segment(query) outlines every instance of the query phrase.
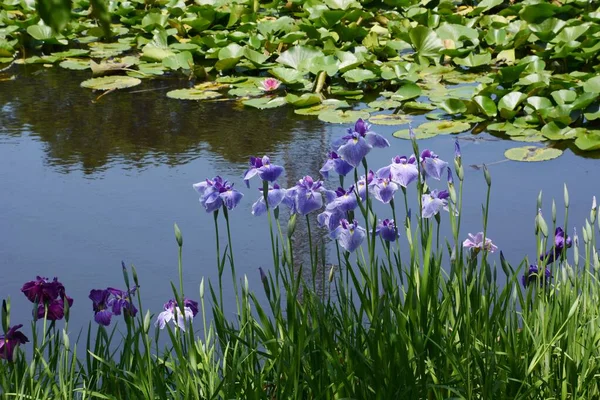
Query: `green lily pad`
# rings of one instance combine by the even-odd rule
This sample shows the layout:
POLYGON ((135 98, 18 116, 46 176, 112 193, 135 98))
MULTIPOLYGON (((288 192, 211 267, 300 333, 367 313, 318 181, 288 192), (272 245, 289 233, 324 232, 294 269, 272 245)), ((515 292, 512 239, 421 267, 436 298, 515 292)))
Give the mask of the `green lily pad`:
POLYGON ((140 84, 141 83, 140 79, 128 76, 115 75, 109 76, 89 79, 82 82, 81 86, 85 88, 89 88, 95 90, 109 90, 122 89, 132 87, 140 84))
POLYGON ((587 129, 583 128, 572 128, 568 126, 559 126, 556 122, 552 121, 544 126, 541 130, 541 134, 545 137, 551 140, 563 140, 572 139, 585 133, 587 129))
POLYGON ((237 87, 232 89, 228 91, 228 95, 232 96, 241 97, 255 96, 259 96, 264 93, 264 92, 257 87, 255 86, 248 86, 246 87, 237 87))
POLYGON ((533 162, 550 160, 559 157, 563 152, 562 150, 553 148, 545 147, 524 146, 526 147, 521 147, 513 148, 506 150, 504 154, 506 158, 515 161, 533 162))
POLYGON ((418 102, 414 101, 408 101, 403 104, 403 108, 406 110, 428 111, 431 111, 436 109, 437 108, 433 105, 429 103, 418 102))
MULTIPOLYGON (((438 135, 434 133, 424 132, 420 130, 416 129, 414 130, 413 130, 415 137, 415 139, 419 140, 432 138, 438 135)), ((411 140, 410 133, 409 129, 403 129, 397 131, 392 134, 395 137, 400 139, 411 140)))
POLYGON ((375 109, 379 109, 383 110, 388 109, 394 109, 399 107, 403 104, 401 102, 392 100, 378 100, 368 103, 368 106, 375 109))
POLYGON ((250 99, 243 102, 244 105, 259 109, 267 109, 279 107, 287 103, 285 97, 278 97, 274 98, 270 97, 262 97, 260 98, 250 99))
POLYGON ((60 67, 71 70, 82 70, 89 69, 90 67, 90 60, 72 59, 68 59, 63 61, 59 64, 60 67))
POLYGON ((286 95, 285 100, 286 98, 287 103, 291 104, 297 107, 308 107, 317 104, 321 103, 322 99, 320 95, 312 93, 305 93, 300 96, 295 95, 290 93, 291 94, 286 95))
POLYGON ((183 100, 203 100, 214 99, 222 96, 222 94, 218 92, 203 89, 199 88, 190 88, 188 89, 178 89, 167 92, 167 97, 174 99, 183 100))
POLYGON ((345 101, 334 99, 327 99, 320 104, 314 105, 314 106, 296 109, 294 112, 299 115, 318 115, 326 111, 331 111, 335 110, 339 108, 347 108, 351 106, 345 101))
POLYGON ((495 117, 497 114, 497 108, 495 102, 491 98, 484 96, 477 96, 472 99, 477 105, 480 111, 484 114, 489 117, 495 117))
POLYGON ((305 46, 295 46, 283 52, 277 59, 276 62, 287 66, 297 70, 301 70, 308 71, 311 60, 316 57, 324 54, 321 51, 313 47, 305 46))
POLYGON ((437 104, 439 108, 443 110, 447 113, 452 115, 464 113, 468 110, 465 104, 462 100, 453 98, 449 98, 438 104, 437 104))
POLYGON ((131 49, 131 45, 124 43, 94 43, 89 45, 91 50, 90 58, 97 58, 104 59, 117 56, 131 49))
POLYGON ((452 120, 444 120, 440 121, 436 121, 426 122, 420 125, 417 129, 424 132, 439 134, 446 134, 459 133, 467 131, 471 129, 471 125, 465 122, 452 120))
POLYGON ((575 145, 580 149, 585 151, 589 151, 600 150, 600 131, 594 130, 596 131, 588 131, 579 135, 575 141, 575 145))
POLYGON ((392 100, 404 101, 416 98, 420 96, 422 92, 420 87, 413 83, 407 83, 395 92, 391 97, 392 100))
POLYGON ((345 72, 342 76, 346 81, 354 83, 363 82, 361 81, 377 79, 375 78, 377 77, 372 71, 364 69, 356 68, 345 72))
POLYGON ((596 76, 588 80, 583 84, 583 88, 584 92, 589 93, 600 93, 600 76, 596 76))
POLYGON ((323 112, 318 115, 318 119, 325 122, 343 124, 348 124, 356 122, 361 117, 364 121, 370 117, 370 113, 359 110, 349 110, 345 111, 341 110, 328 110, 323 112))
POLYGON ((371 117, 369 120, 370 123, 378 125, 401 125, 408 124, 411 120, 407 115, 403 114, 379 114, 371 117))

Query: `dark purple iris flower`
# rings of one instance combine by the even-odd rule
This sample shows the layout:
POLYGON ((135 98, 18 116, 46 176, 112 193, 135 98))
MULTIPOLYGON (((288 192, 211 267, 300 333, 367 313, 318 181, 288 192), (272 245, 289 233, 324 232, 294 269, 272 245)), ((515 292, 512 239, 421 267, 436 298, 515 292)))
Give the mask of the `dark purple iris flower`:
POLYGON ((422 151, 420 156, 421 162, 422 167, 426 177, 428 176, 433 178, 437 180, 440 180, 444 170, 448 165, 448 163, 442 160, 433 152, 427 149, 422 151))
POLYGON ((355 220, 351 223, 345 219, 341 219, 339 226, 335 230, 331 232, 331 236, 336 239, 338 239, 338 243, 348 252, 354 252, 358 248, 359 248, 366 236, 366 232, 364 228, 358 226, 358 222, 355 220))
POLYGON ((353 184, 347 191, 340 187, 335 191, 331 191, 329 190, 325 192, 326 196, 327 205, 325 210, 331 211, 336 209, 343 213, 354 210, 358 206, 358 202, 354 190, 353 184))
POLYGON ((399 188, 397 184, 391 180, 391 175, 387 178, 379 177, 373 180, 369 187, 373 194, 375 198, 385 204, 388 204, 392 200, 395 193, 399 188))
POLYGON ((393 181, 406 188, 410 184, 418 179, 418 169, 416 163, 416 159, 414 155, 412 155, 408 158, 404 156, 395 156, 392 160, 391 164, 382 168, 377 171, 377 176, 382 177, 386 177, 390 176, 393 181))
POLYGON ((362 160, 370 151, 373 147, 384 148, 390 146, 389 141, 378 134, 370 130, 370 125, 361 119, 358 119, 353 128, 348 128, 347 134, 339 139, 333 142, 332 148, 341 158, 354 167, 358 166, 362 160))
MULTIPOLYGON (((281 188, 276 182, 273 186, 269 186, 267 195, 267 199, 269 207, 273 208, 277 207, 281 204, 285 197, 288 189, 281 188)), ((264 195, 261 194, 261 197, 253 204, 252 209, 252 215, 259 216, 263 214, 267 211, 267 207, 265 202, 264 195)), ((260 188, 261 193, 264 191, 260 188)))
POLYGON ((92 301, 95 314, 94 318, 96 322, 107 327, 110 324, 112 315, 119 315, 123 312, 125 315, 134 317, 137 313, 137 309, 132 302, 132 297, 136 289, 135 287, 129 291, 123 291, 119 289, 109 288, 102 290, 95 289, 90 291, 89 297, 92 301))
POLYGON ((159 314, 157 318, 156 325, 162 330, 168 322, 172 321, 178 327, 185 331, 185 320, 191 320, 198 314, 198 302, 185 298, 184 297, 183 304, 184 309, 183 316, 180 310, 175 299, 172 299, 165 303, 163 309, 165 310, 159 314))
POLYGON ((375 232, 378 235, 383 239, 389 242, 395 242, 399 236, 398 230, 393 220, 388 219, 384 219, 383 221, 380 220, 376 227, 375 232))
POLYGON ((0 337, 0 359, 5 359, 12 362, 13 358, 14 350, 21 344, 29 342, 28 338, 21 332, 18 330, 24 325, 20 324, 14 326, 10 328, 6 334, 0 337))
POLYGON ((257 175, 264 181, 275 182, 283 172, 284 168, 275 164, 271 164, 268 156, 264 156, 261 158, 251 156, 250 159, 250 166, 244 175, 244 181, 249 188, 249 180, 253 177, 257 175))
POLYGON ((528 269, 522 277, 522 283, 525 288, 530 284, 539 281, 540 286, 544 286, 544 282, 547 286, 552 278, 552 274, 549 268, 545 268, 544 279, 540 279, 540 271, 538 265, 530 265, 528 269))
POLYGON ((339 175, 346 176, 354 167, 342 159, 335 151, 328 152, 328 159, 320 170, 321 175, 325 178, 329 178, 329 171, 333 170, 335 172, 339 175))
POLYGON ((422 218, 430 218, 435 215, 439 213, 443 209, 448 211, 448 201, 449 193, 445 190, 439 191, 436 189, 427 194, 422 194, 422 218))
POLYGON ((66 295, 64 285, 58 281, 56 277, 51 281, 47 278, 37 276, 35 280, 27 282, 24 284, 21 290, 30 301, 38 304, 37 312, 33 314, 38 318, 46 318, 53 321, 59 320, 64 317, 65 298, 71 307, 73 303, 73 299, 66 295))
POLYGON ((359 195, 360 198, 364 201, 366 200, 366 196, 368 188, 374 180, 375 176, 374 172, 371 169, 366 176, 361 176, 357 183, 357 191, 359 195))
POLYGON ((223 180, 219 175, 212 180, 207 179, 207 180, 193 185, 193 187, 200 195, 200 201, 208 213, 213 212, 218 210, 223 204, 230 210, 236 207, 243 196, 242 194, 233 188, 233 184, 228 184, 230 182, 223 180))
POLYGON ((544 260, 547 259, 547 264, 553 263, 562 253, 562 252, 565 247, 570 248, 572 245, 572 239, 567 235, 565 233, 561 227, 557 227, 555 231, 554 246, 545 254, 540 256, 540 260, 544 260))
POLYGON ((323 203, 322 193, 325 189, 322 186, 322 181, 314 181, 311 176, 306 176, 299 180, 297 185, 287 190, 286 196, 282 202, 290 207, 292 213, 297 212, 302 215, 306 215, 311 212, 317 210, 322 207, 323 203))

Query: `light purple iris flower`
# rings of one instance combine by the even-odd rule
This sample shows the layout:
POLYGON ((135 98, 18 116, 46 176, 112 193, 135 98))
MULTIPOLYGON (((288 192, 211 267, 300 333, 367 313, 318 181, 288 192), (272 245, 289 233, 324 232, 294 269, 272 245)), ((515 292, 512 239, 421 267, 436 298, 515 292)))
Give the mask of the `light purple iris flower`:
POLYGON ((21 332, 18 330, 24 325, 20 324, 12 327, 7 330, 6 335, 0 336, 0 359, 5 359, 11 362, 13 361, 13 357, 14 351, 19 345, 29 342, 28 338, 21 332))
POLYGON ((366 232, 365 229, 359 226, 357 221, 355 220, 351 223, 345 219, 341 219, 339 226, 335 230, 331 232, 331 236, 336 239, 338 239, 339 244, 348 252, 354 252, 358 248, 359 248, 366 236, 366 232))
POLYGON ((194 184, 193 187, 200 195, 200 201, 208 213, 213 212, 218 210, 223 204, 230 210, 236 207, 243 196, 242 194, 233 188, 233 184, 229 184, 229 182, 224 180, 219 176, 217 176, 211 180, 207 179, 205 181, 194 184))
POLYGON ((392 200, 395 193, 399 188, 397 184, 391 180, 391 175, 389 178, 385 178, 379 177, 374 179, 369 186, 375 198, 385 204, 388 204, 392 200))
POLYGON ((380 220, 376 227, 375 232, 378 235, 383 239, 389 242, 394 242, 399 237, 399 233, 394 221, 395 220, 386 219, 382 221, 380 220))
MULTIPOLYGON (((267 197, 268 204, 270 208, 274 208, 279 206, 285 198, 287 190, 281 187, 275 182, 273 186, 269 186, 268 190, 267 197)), ((252 214, 256 216, 263 215, 267 210, 267 205, 265 202, 264 195, 260 195, 262 196, 253 204, 252 209, 252 214)), ((264 189, 260 188, 261 194, 264 189)))
POLYGON ((540 260, 544 261, 547 257, 547 262, 548 264, 552 263, 561 255, 563 250, 565 247, 570 248, 572 245, 572 239, 567 235, 565 233, 561 227, 557 227, 555 231, 554 246, 545 254, 540 256, 540 260))
POLYGON ((329 171, 333 170, 335 172, 339 175, 346 176, 354 167, 342 159, 335 151, 328 152, 328 159, 320 170, 321 175, 325 178, 329 178, 329 171))
POLYGON ((358 202, 354 190, 353 184, 347 191, 340 187, 335 191, 331 191, 329 190, 325 192, 327 204, 326 209, 331 211, 336 209, 342 212, 346 212, 354 210, 358 206, 358 202))
POLYGON ((375 176, 374 172, 370 170, 366 176, 361 176, 357 183, 357 191, 359 195, 360 198, 364 201, 366 200, 366 196, 368 188, 374 180, 375 176))
POLYGON ((383 148, 391 146, 385 138, 370 130, 370 125, 359 118, 355 124, 354 128, 348 128, 347 135, 333 142, 332 149, 343 159, 351 165, 355 167, 359 165, 363 159, 370 151, 374 147, 383 148))
POLYGON ((427 149, 422 151, 420 156, 421 160, 421 164, 426 177, 428 176, 433 178, 437 180, 440 180, 444 170, 448 165, 448 163, 442 160, 433 152, 427 149))
POLYGON ((271 164, 268 156, 263 156, 262 158, 254 157, 250 157, 250 166, 244 175, 244 181, 249 188, 249 180, 253 177, 257 175, 264 181, 275 182, 283 172, 284 168, 275 164, 271 164))
POLYGON ((475 235, 469 233, 468 236, 470 237, 463 242, 463 247, 472 249, 476 253, 484 249, 492 253, 498 249, 497 246, 492 243, 492 240, 486 237, 484 244, 483 237, 484 236, 483 232, 479 232, 475 235))
POLYGON ((317 221, 319 226, 327 228, 329 232, 334 231, 340 224, 340 222, 346 214, 338 209, 330 209, 332 210, 327 210, 317 215, 317 221))
POLYGON ((298 184, 293 187, 288 189, 285 197, 282 202, 290 207, 292 213, 298 212, 302 215, 306 215, 311 212, 317 210, 322 207, 323 203, 322 192, 325 190, 322 186, 322 181, 314 181, 311 176, 306 176, 298 181, 298 184))
POLYGON ((168 322, 173 321, 176 327, 178 327, 185 331, 185 320, 191 320, 198 314, 198 303, 185 297, 183 301, 184 311, 183 315, 174 298, 165 303, 163 309, 165 310, 158 315, 155 325, 162 329, 165 327, 168 322))
POLYGON ((530 265, 528 269, 522 277, 521 281, 524 287, 526 287, 530 284, 539 281, 540 286, 544 286, 544 282, 547 286, 552 278, 552 274, 549 268, 545 268, 544 275, 544 279, 540 279, 540 271, 538 265, 530 265))
POLYGON ((435 215, 439 213, 441 209, 448 211, 448 201, 449 193, 445 190, 439 191, 436 189, 427 194, 422 194, 422 218, 430 218, 435 215))
POLYGON ((404 156, 395 156, 392 160, 391 164, 382 168, 377 171, 377 176, 382 177, 390 176, 393 181, 406 188, 410 184, 418 179, 418 169, 416 163, 416 159, 414 155, 411 155, 408 159, 404 156))

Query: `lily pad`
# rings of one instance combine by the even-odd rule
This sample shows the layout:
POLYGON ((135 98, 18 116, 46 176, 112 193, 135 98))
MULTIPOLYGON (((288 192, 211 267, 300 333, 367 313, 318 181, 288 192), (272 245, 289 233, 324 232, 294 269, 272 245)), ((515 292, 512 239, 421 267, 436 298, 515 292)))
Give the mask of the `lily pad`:
POLYGON ((378 125, 401 125, 408 124, 411 120, 407 115, 403 114, 379 114, 371 117, 369 120, 370 123, 378 125))
POLYGON ((267 109, 279 107, 287 103, 284 97, 278 97, 274 98, 268 97, 262 97, 260 98, 250 99, 243 102, 244 105, 259 109, 267 109))
POLYGON ((413 83, 407 83, 395 92, 391 97, 392 100, 396 100, 403 101, 413 99, 418 97, 421 95, 422 91, 420 87, 413 83))
POLYGON ((586 132, 586 128, 572 128, 568 126, 564 127, 560 126, 554 121, 547 124, 542 128, 541 133, 543 136, 551 140, 561 140, 572 139, 586 132))
POLYGON ((140 79, 128 76, 115 75, 109 76, 89 79, 82 82, 81 86, 85 88, 89 88, 95 90, 109 90, 122 89, 132 87, 140 84, 141 83, 140 79))
POLYGON ((314 106, 296 109, 294 112, 299 115, 318 115, 326 111, 331 111, 335 110, 339 108, 346 108, 351 106, 345 101, 334 99, 327 99, 320 104, 314 105, 314 106))
POLYGON ((392 100, 378 100, 368 103, 369 108, 370 107, 376 109, 382 109, 380 110, 389 109, 394 109, 399 107, 403 104, 401 102, 392 100))
MULTIPOLYGON (((413 131, 416 139, 419 140, 432 138, 436 136, 438 135, 434 133, 424 132, 420 130, 416 129, 413 131)), ((410 133, 411 132, 407 129, 403 129, 397 131, 393 133, 393 136, 400 139, 411 140, 410 133)))
POLYGON ((459 133, 464 132, 470 130, 471 126, 469 123, 464 122, 460 121, 448 120, 444 120, 440 121, 436 121, 426 122, 420 125, 417 129, 424 132, 439 134, 446 134, 459 133))
POLYGON ((63 61, 59 64, 60 67, 71 70, 82 70, 89 69, 90 67, 90 60, 72 59, 68 59, 63 61))
POLYGON ((408 101, 403 104, 403 108, 406 110, 427 111, 431 111, 436 109, 437 108, 433 105, 429 103, 418 102, 414 101, 408 101))
POLYGON ((506 158, 515 161, 533 162, 550 160, 559 157, 563 152, 562 150, 548 147, 542 147, 527 146, 521 147, 513 148, 506 150, 504 154, 506 158))
POLYGON ((341 110, 330 110, 322 112, 318 115, 318 119, 325 122, 343 124, 348 124, 353 123, 361 117, 364 121, 370 117, 370 113, 358 110, 349 110, 345 111, 341 110))
POLYGON ((188 89, 180 89, 174 90, 167 92, 167 97, 180 100, 203 100, 214 99, 222 96, 222 94, 218 92, 203 89, 199 88, 190 88, 188 89))
POLYGON ((580 149, 586 151, 600 150, 600 131, 588 131, 578 136, 575 141, 575 145, 580 149))

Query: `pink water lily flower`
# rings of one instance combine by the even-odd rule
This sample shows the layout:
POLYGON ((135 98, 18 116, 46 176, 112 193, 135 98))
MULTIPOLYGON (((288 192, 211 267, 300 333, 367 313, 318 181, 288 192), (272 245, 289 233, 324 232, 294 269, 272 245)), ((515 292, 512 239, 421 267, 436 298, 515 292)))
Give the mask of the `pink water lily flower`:
POLYGON ((261 82, 261 89, 265 91, 274 91, 279 88, 280 84, 282 83, 278 80, 274 78, 267 78, 261 82))

